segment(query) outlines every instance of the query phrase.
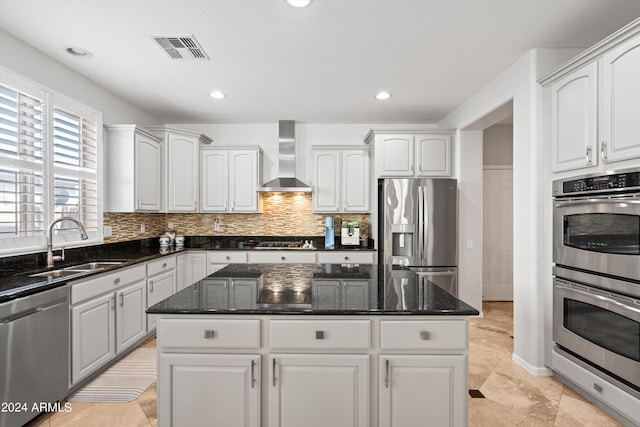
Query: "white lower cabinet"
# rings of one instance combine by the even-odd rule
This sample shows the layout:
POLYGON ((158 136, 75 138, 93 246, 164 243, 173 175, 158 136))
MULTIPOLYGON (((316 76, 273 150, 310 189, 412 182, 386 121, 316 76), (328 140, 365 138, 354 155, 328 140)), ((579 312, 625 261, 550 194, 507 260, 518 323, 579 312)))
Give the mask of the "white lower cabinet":
POLYGON ((379 361, 379 427, 458 426, 466 425, 466 410, 467 396, 456 391, 466 390, 466 355, 383 355, 379 361))
MULTIPOLYGON (((175 279, 175 271, 170 271, 150 278, 147 283, 147 299, 149 307, 167 298, 175 293, 176 286, 175 279)), ((148 315, 147 326, 148 331, 155 329, 157 319, 156 315, 148 315)))
POLYGON ((252 309, 256 307, 258 295, 258 279, 205 279, 203 295, 201 295, 204 304, 220 308, 252 309))
POLYGON ((392 321, 384 316, 359 317, 355 319, 343 316, 209 315, 186 316, 178 315, 161 315, 158 325, 159 374, 158 379, 158 423, 160 427, 188 425, 289 427, 370 427, 441 426, 464 427, 467 422, 467 378, 468 344, 458 345, 467 339, 467 318, 443 319, 441 315, 428 318, 413 316, 392 321), (461 335, 455 339, 446 338, 451 333, 461 335), (399 339, 391 340, 390 335, 400 335, 399 339), (409 327, 401 332, 403 321, 409 327))
POLYGON ((369 427, 369 355, 320 355, 298 354, 274 354, 269 356, 270 373, 268 398, 269 406, 269 426, 288 427, 327 427, 369 427))
POLYGON ((145 289, 146 285, 144 266, 139 266, 85 280, 79 280, 71 283, 71 385, 75 384, 100 368, 120 353, 140 341, 146 334, 145 310, 147 306, 145 289))
POLYGON ((207 252, 193 252, 191 251, 187 253, 187 281, 186 286, 189 286, 207 276, 207 252))
POLYGON ((159 419, 164 420, 158 425, 175 426, 213 426, 236 427, 260 427, 260 412, 261 388, 260 375, 261 359, 259 355, 228 354, 221 355, 213 354, 178 354, 170 353, 161 355, 159 359, 159 370, 161 376, 171 382, 172 387, 159 390, 159 419))

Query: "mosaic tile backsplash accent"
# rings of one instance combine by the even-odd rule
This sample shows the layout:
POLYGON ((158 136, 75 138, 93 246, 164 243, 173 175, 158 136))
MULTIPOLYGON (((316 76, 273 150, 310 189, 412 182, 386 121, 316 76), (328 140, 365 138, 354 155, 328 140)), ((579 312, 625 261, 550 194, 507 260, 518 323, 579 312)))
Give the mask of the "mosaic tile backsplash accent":
MULTIPOLYGON (((324 236, 325 219, 329 214, 313 214, 311 194, 305 193, 265 193, 261 195, 263 209, 262 213, 248 214, 233 214, 211 213, 207 214, 153 213, 104 213, 104 226, 112 226, 112 236, 104 239, 108 243, 160 236, 171 222, 178 233, 183 235, 218 236, 324 236), (219 231, 214 230, 216 218, 219 222, 219 231), (145 224, 145 231, 141 232, 141 224, 145 224)), ((360 221, 361 236, 369 237, 369 214, 334 214, 335 232, 336 236, 340 234, 340 224, 342 220, 360 221)))

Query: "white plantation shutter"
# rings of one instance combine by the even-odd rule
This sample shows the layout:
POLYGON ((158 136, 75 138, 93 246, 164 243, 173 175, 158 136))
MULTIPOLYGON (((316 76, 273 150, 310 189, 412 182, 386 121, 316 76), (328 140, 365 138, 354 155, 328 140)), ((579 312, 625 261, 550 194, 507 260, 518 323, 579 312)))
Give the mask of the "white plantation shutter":
MULTIPOLYGON (((96 120, 55 107, 53 114, 53 141, 54 205, 55 219, 64 216, 71 216, 82 221, 87 232, 96 232, 99 226, 98 197, 98 145, 96 120)), ((63 222, 58 230, 59 234, 68 230, 77 234, 77 226, 70 221, 68 225, 63 222)))
POLYGON ((38 85, 0 67, 0 255, 9 255, 46 249, 46 230, 49 223, 60 216, 72 216, 82 221, 89 236, 89 240, 81 241, 79 231, 72 221, 59 223, 54 230, 54 245, 90 244, 102 241, 102 208, 100 199, 101 177, 101 137, 102 121, 101 114, 60 94, 53 94, 38 85))
POLYGON ((44 235, 44 194, 43 163, 45 123, 44 101, 38 97, 24 93, 6 85, 0 84, 0 238, 8 247, 21 246, 38 246, 44 235))

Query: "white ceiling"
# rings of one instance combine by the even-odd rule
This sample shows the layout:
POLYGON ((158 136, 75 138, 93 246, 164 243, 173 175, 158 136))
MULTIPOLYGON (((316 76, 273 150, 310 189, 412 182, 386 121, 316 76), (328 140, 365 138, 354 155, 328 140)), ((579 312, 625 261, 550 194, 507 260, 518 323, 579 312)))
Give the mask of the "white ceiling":
POLYGON ((0 0, 0 27, 166 123, 271 123, 283 118, 305 123, 432 123, 440 120, 516 61, 530 48, 588 47, 640 16, 640 0, 315 0, 311 7, 297 10, 278 0, 0 0), (211 60, 173 60, 153 42, 152 36, 169 36, 194 34, 211 60), (70 45, 82 47, 93 53, 92 59, 73 58, 62 49, 70 45), (381 90, 389 90, 394 96, 386 102, 375 101, 374 95, 381 90), (207 95, 214 88, 228 94, 225 100, 214 100, 207 95))

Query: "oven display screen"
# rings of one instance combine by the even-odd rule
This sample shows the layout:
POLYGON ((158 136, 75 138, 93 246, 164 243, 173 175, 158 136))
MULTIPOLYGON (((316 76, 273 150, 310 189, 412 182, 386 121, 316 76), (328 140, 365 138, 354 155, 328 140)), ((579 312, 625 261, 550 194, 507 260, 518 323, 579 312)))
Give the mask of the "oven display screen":
POLYGON ((610 311, 593 305, 567 298, 564 302, 564 327, 585 339, 605 349, 636 361, 640 361, 640 323, 631 319, 610 311))
POLYGON ((597 252, 613 254, 640 255, 640 216, 636 215, 597 213, 565 215, 564 220, 563 242, 565 246, 597 252))
POLYGON ((562 185, 563 194, 595 191, 610 190, 622 190, 640 186, 640 172, 628 172, 630 173, 625 173, 599 176, 565 181, 562 185))

